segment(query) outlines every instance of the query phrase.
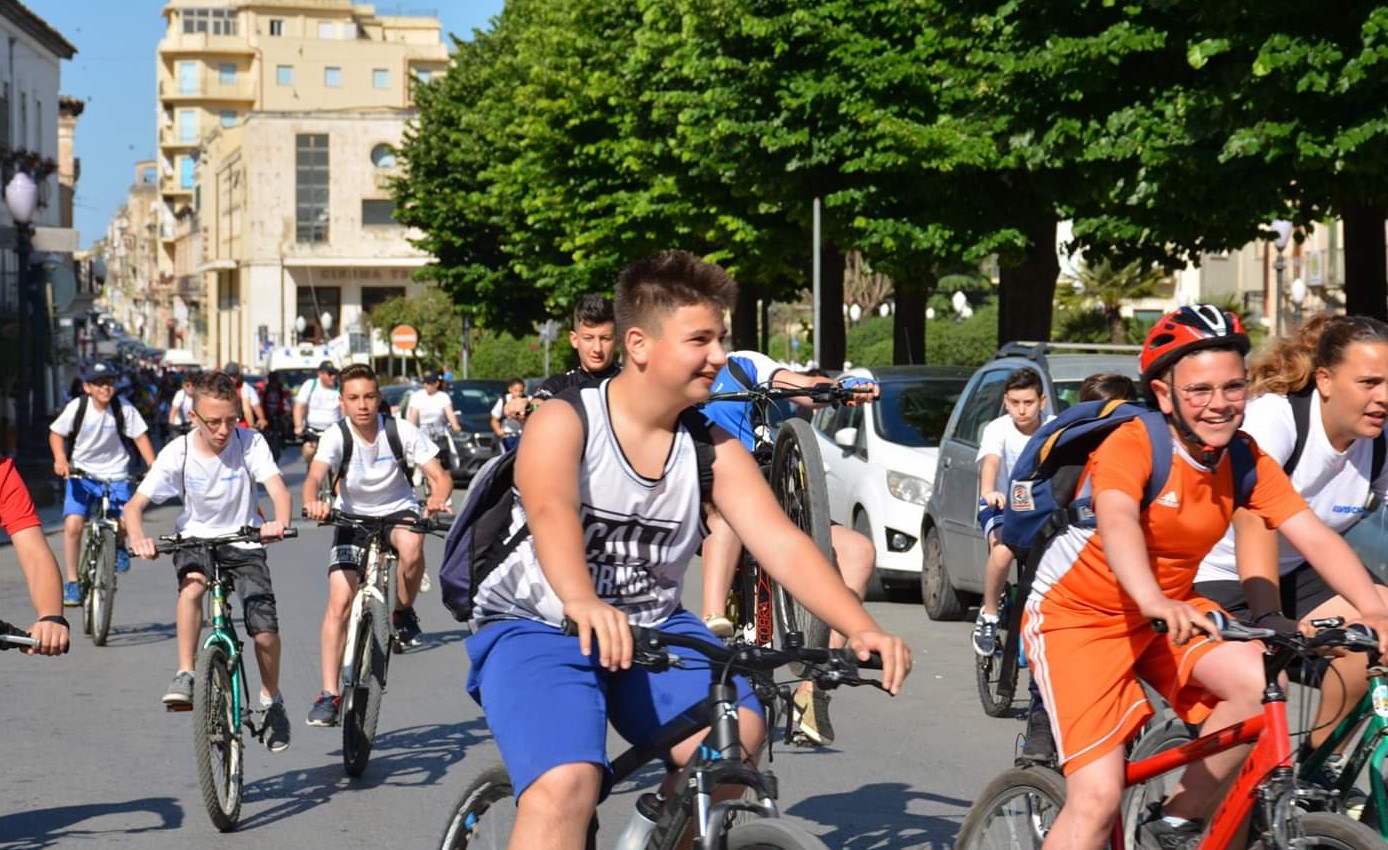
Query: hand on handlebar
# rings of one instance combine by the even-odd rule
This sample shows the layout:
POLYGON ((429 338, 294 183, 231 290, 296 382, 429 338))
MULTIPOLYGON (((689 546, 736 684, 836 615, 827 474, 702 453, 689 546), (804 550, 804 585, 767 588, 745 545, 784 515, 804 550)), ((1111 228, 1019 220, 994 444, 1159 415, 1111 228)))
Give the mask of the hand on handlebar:
POLYGON ((270 541, 283 539, 287 530, 286 525, 277 521, 272 521, 264 523, 260 528, 260 536, 261 540, 270 541))
POLYGON ((909 648, 901 638, 880 631, 864 631, 853 635, 847 642, 847 647, 852 650, 860 662, 868 662, 872 652, 877 652, 881 658, 883 675, 880 687, 894 696, 899 694, 903 682, 909 674, 912 667, 912 656, 909 648))
POLYGON ((128 533, 127 542, 127 547, 132 554, 139 558, 151 560, 157 559, 158 555, 155 540, 146 536, 137 537, 132 533, 128 533))
POLYGON ((1139 606, 1139 610, 1143 616, 1151 620, 1164 622, 1173 644, 1181 646, 1201 632, 1209 635, 1211 639, 1217 642, 1222 640, 1218 625, 1198 609, 1190 604, 1161 595, 1139 606))
POLYGON ((441 513, 451 515, 453 514, 450 500, 445 496, 437 496, 431 494, 424 507, 423 512, 423 519, 428 519, 433 516, 441 513))
POLYGON ((603 668, 613 671, 630 668, 633 654, 633 641, 630 624, 627 615, 594 596, 564 604, 563 614, 573 622, 580 644, 580 652, 586 657, 591 656, 594 650, 593 642, 596 638, 599 663, 603 668))
POLYGON ((330 505, 326 502, 319 500, 306 503, 303 507, 303 515, 307 518, 319 522, 323 522, 327 520, 331 511, 330 505))
POLYGON ((870 379, 856 376, 845 376, 838 381, 839 386, 853 391, 855 395, 844 403, 851 407, 866 403, 871 403, 880 397, 881 390, 879 385, 870 379))
POLYGON ((1388 615, 1377 614, 1358 617, 1354 622, 1368 627, 1374 632, 1377 639, 1379 656, 1388 657, 1388 615))
POLYGON ((39 645, 25 649, 26 654, 33 655, 56 656, 67 652, 69 644, 69 629, 61 624, 49 621, 40 621, 33 624, 28 630, 29 635, 39 641, 39 645))
POLYGON ((55 459, 53 467, 55 474, 61 478, 66 478, 70 472, 70 466, 66 459, 61 458, 55 459))

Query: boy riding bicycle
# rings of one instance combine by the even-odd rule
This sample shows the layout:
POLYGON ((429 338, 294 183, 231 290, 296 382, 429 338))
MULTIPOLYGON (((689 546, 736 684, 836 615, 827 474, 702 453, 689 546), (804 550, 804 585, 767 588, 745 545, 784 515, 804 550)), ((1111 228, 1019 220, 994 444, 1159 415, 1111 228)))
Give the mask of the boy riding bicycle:
MULTIPOLYGON (((1060 762, 1067 779, 1066 801, 1042 846, 1051 850, 1097 850, 1106 844, 1124 786, 1124 743, 1152 714, 1138 677, 1158 690, 1184 720, 1219 728, 1259 714, 1264 678, 1260 644, 1220 642, 1206 614, 1219 606, 1196 595, 1192 587, 1200 561, 1228 527, 1236 502, 1231 443, 1244 440, 1255 478, 1243 506, 1302 550, 1330 585, 1343 591, 1388 645, 1388 615, 1351 548, 1308 509, 1277 464, 1239 432, 1248 384, 1242 359, 1250 344, 1237 317, 1208 304, 1176 310, 1159 320, 1149 333, 1140 358, 1142 384, 1164 414, 1173 439, 1174 458, 1160 497, 1143 509, 1142 500, 1153 471, 1151 444, 1140 419, 1118 426, 1092 454, 1083 473, 1091 489, 1098 528, 1068 527, 1048 543, 1039 561, 1022 628, 1027 657, 1051 717, 1060 762), (1158 634, 1150 623, 1164 620, 1170 634, 1158 634)), ((1168 801, 1140 827, 1149 842, 1171 850, 1197 845, 1223 785, 1248 754, 1247 746, 1215 754, 1186 770, 1168 801)))
POLYGON ((320 363, 316 377, 304 382, 300 387, 294 401, 292 411, 295 434, 303 437, 302 454, 306 467, 310 466, 318 444, 319 436, 334 426, 342 418, 337 383, 338 369, 331 361, 325 360, 320 363))
MULTIPOLYGON (((420 519, 421 512, 405 467, 410 464, 422 469, 430 484, 430 494, 422 515, 427 516, 446 510, 453 481, 437 460, 438 448, 412 424, 379 415, 380 394, 377 376, 369 366, 358 364, 343 369, 340 378, 343 423, 324 432, 302 488, 305 512, 311 520, 327 520, 331 506, 317 498, 324 479, 344 464, 344 424, 352 443, 338 492, 341 510, 348 514, 391 518, 406 526, 420 519), (397 428, 400 456, 396 456, 388 428, 397 428)), ((328 601, 320 632, 322 688, 305 721, 312 727, 336 726, 340 704, 340 671, 348 617, 363 571, 364 531, 340 527, 335 534, 328 572, 328 601)), ((399 578, 392 620, 399 646, 412 647, 421 644, 421 630, 413 606, 425 567, 422 536, 404 527, 393 528, 389 539, 398 556, 399 578)))
POLYGON ((581 297, 573 312, 573 322, 568 339, 576 354, 580 364, 573 369, 545 380, 534 393, 532 401, 541 402, 550 399, 567 389, 593 383, 615 376, 622 368, 615 361, 617 351, 612 301, 599 295, 590 293, 581 297))
MULTIPOLYGON (((261 525, 262 540, 280 539, 290 523, 291 497, 262 434, 236 426, 240 416, 240 397, 233 379, 220 372, 199 373, 193 380, 193 432, 172 441, 162 450, 125 510, 132 552, 145 559, 157 558, 156 541, 145 535, 142 515, 148 505, 179 497, 184 505, 175 522, 175 533, 193 537, 209 538, 235 534, 246 526, 260 525, 255 484, 263 484, 274 505, 274 520, 261 525)), ((265 743, 273 753, 289 747, 289 726, 279 688, 280 642, 275 598, 263 545, 235 544, 221 547, 217 554, 220 565, 235 575, 236 586, 243 603, 246 631, 252 636, 261 679, 260 704, 267 709, 265 743)), ((173 556, 179 587, 176 618, 178 670, 162 699, 167 706, 192 703, 195 661, 202 622, 202 604, 211 567, 202 549, 184 549, 173 556)))
MULTIPOLYGON (((718 512, 710 509, 707 519, 708 533, 702 548, 704 621, 718 637, 729 637, 735 628, 723 612, 744 546, 741 540, 718 512)), ((797 373, 757 351, 736 351, 726 355, 727 362, 718 372, 711 393, 743 391, 758 386, 809 387, 833 383, 830 379, 797 373)), ((842 580, 860 600, 864 598, 875 567, 876 551, 871 539, 851 529, 835 524, 830 529, 831 544, 842 580)), ((796 742, 825 746, 832 744, 835 734, 828 715, 829 695, 805 680, 796 692, 793 702, 796 742)), ((766 425, 756 421, 755 405, 748 401, 713 401, 703 408, 709 422, 736 438, 751 453, 759 441, 756 431, 766 425)), ((870 380, 847 375, 841 385, 864 387, 863 402, 870 402, 880 392, 870 380)), ((829 648, 841 648, 845 637, 836 631, 829 637, 829 648)), ((813 406, 808 399, 795 399, 797 404, 813 406)))
MULTIPOLYGON (((62 603, 68 607, 80 606, 83 600, 77 574, 83 530, 91 501, 100 500, 104 482, 110 482, 110 509, 117 516, 131 496, 128 468, 131 458, 126 442, 132 443, 147 465, 152 465, 155 457, 146 422, 135 407, 116 398, 116 371, 106 363, 95 363, 83 373, 83 397, 72 399, 51 425, 49 441, 54 458, 54 473, 65 478, 75 469, 101 480, 67 479, 63 511, 65 578, 62 603)), ((129 570, 129 554, 118 539, 116 557, 116 572, 129 570)))
MULTIPOLYGON (((688 409, 705 399, 724 360, 722 315, 732 302, 736 286, 723 270, 683 251, 667 251, 626 268, 617 282, 616 317, 627 360, 620 376, 561 395, 561 403, 542 404, 527 427, 514 468, 519 502, 512 515, 513 530, 526 522, 532 534, 481 583, 475 594, 476 633, 466 643, 471 662, 468 691, 482 704, 519 800, 510 848, 583 848, 604 772, 609 770, 606 746, 608 721, 633 745, 645 741, 665 722, 706 696, 708 671, 673 668, 662 672, 632 666, 631 623, 717 640, 679 601, 684 573, 703 536, 698 453, 709 432, 688 409), (578 638, 565 636, 559 626, 565 618, 575 623, 578 638)), ((713 502, 767 570, 813 612, 844 634, 861 659, 874 649, 884 658, 884 686, 895 694, 910 667, 910 652, 901 640, 883 633, 811 541, 785 518, 750 454, 734 439, 714 433, 713 502)), ((763 721, 746 681, 736 680, 743 751, 756 754, 765 735, 763 721)), ((683 765, 699 742, 690 738, 670 749, 670 762, 683 765)))

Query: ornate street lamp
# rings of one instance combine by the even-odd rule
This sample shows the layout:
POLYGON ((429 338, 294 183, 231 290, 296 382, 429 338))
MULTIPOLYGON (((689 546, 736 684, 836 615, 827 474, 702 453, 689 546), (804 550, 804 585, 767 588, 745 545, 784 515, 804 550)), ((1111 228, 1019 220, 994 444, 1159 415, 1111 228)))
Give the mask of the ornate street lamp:
POLYGON ((5 186, 4 199, 15 227, 21 338, 18 389, 18 442, 17 464, 22 475, 42 504, 42 490, 35 485, 47 478, 47 449, 43 437, 46 402, 45 357, 49 324, 46 299, 39 280, 31 272, 30 263, 32 228, 31 221, 38 208, 39 190, 34 178, 22 171, 17 171, 5 186))
POLYGON ((1274 335, 1280 336, 1283 330, 1282 313, 1283 278, 1285 263, 1283 253, 1290 240, 1294 227, 1292 222, 1284 220, 1276 220, 1271 223, 1271 228, 1276 235, 1273 241, 1278 254, 1274 260, 1275 280, 1274 314, 1273 331, 1274 335))

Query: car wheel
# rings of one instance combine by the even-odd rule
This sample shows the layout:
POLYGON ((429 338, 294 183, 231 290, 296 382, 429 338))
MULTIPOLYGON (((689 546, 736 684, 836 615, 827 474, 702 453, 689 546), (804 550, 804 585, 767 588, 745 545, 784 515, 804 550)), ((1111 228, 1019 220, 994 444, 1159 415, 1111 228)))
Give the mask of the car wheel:
POLYGON ((935 621, 952 621, 962 619, 966 609, 959 595, 952 585, 944 564, 939 529, 932 527, 926 531, 922 541, 923 557, 921 580, 922 599, 928 616, 935 621))
MULTIPOLYGON (((890 595, 882 581, 880 572, 874 569, 866 589, 866 601, 883 601, 890 595)), ((860 508, 854 511, 853 530, 873 541, 871 525, 865 512, 860 508)))

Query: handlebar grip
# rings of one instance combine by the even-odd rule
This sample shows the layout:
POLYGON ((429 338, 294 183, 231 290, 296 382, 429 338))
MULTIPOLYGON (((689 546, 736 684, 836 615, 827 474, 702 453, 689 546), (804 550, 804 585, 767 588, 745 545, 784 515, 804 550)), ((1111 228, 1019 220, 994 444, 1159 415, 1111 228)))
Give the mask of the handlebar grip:
POLYGON ((868 661, 863 661, 851 650, 845 649, 841 651, 845 659, 849 661, 860 670, 879 670, 883 669, 883 662, 880 654, 875 651, 871 652, 868 661))
POLYGON ((567 617, 565 617, 561 624, 561 630, 564 635, 570 637, 576 637, 578 634, 577 625, 574 621, 567 617))

